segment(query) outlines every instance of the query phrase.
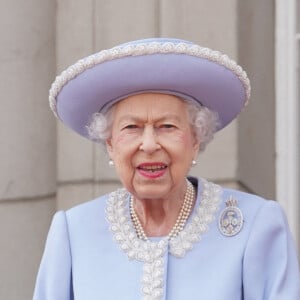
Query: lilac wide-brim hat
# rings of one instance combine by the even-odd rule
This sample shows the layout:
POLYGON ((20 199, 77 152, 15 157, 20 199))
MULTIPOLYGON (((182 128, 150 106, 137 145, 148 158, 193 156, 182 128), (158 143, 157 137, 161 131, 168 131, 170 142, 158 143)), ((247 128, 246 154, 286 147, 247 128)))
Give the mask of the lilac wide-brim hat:
POLYGON ((150 92, 170 94, 195 101, 218 113, 220 121, 219 129, 223 128, 237 116, 248 102, 250 95, 250 82, 244 70, 227 56, 217 51, 201 47, 191 42, 177 39, 153 38, 130 42, 97 53, 80 60, 65 70, 55 80, 51 87, 49 98, 51 108, 57 117, 69 127, 84 137, 89 138, 86 127, 89 123, 93 114, 104 110, 113 104, 131 95, 150 92))

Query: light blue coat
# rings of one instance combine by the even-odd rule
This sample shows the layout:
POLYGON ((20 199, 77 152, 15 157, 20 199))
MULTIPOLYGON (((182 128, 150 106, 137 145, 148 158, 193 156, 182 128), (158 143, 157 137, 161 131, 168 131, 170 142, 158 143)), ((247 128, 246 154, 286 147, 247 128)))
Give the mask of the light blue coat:
MULTIPOLYGON (((223 188, 221 200, 207 229, 201 236, 201 240, 193 244, 193 248, 182 258, 176 257, 166 250, 162 255, 163 267, 163 294, 157 299, 180 300, 190 299, 225 300, 300 300, 300 277, 297 256, 285 216, 278 204, 253 195, 223 188), (225 207, 225 201, 231 196, 236 199, 244 218, 243 226, 240 232, 233 236, 225 236, 220 232, 218 224, 221 214, 225 207)), ((108 195, 106 195, 71 209, 66 212, 57 212, 53 219, 39 271, 33 300, 113 300, 133 300, 142 299, 142 279, 145 262, 136 260, 130 260, 117 242, 113 238, 106 212, 108 195)), ((202 186, 199 180, 197 201, 195 209, 200 205, 202 186)), ((154 238, 152 242, 158 242, 160 238, 154 238)), ((155 296, 144 299, 156 299, 155 296)))

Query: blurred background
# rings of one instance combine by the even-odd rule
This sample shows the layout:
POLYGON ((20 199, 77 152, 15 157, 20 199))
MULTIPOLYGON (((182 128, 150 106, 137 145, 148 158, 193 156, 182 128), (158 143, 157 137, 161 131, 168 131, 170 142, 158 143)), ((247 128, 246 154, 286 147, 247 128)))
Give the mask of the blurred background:
POLYGON ((247 72, 252 83, 252 95, 250 103, 238 119, 219 134, 200 157, 193 174, 207 178, 225 186, 236 188, 279 201, 285 210, 297 245, 300 239, 299 221, 300 211, 299 198, 300 168, 299 107, 300 5, 298 0, 248 0, 244 1, 232 0, 221 1, 215 0, 30 0, 0 0, 0 99, 1 103, 0 138, 0 299, 11 300, 31 299, 36 275, 50 223, 55 211, 68 208, 108 192, 119 186, 114 170, 108 167, 108 158, 100 147, 76 135, 56 121, 48 106, 48 90, 56 75, 69 65, 90 54, 130 40, 152 37, 172 37, 186 39, 225 53, 239 62, 247 72))

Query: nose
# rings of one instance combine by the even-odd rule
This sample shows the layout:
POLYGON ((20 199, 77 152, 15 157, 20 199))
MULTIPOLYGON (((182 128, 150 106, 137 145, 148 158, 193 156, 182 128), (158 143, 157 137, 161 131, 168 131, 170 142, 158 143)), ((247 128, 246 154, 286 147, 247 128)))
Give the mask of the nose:
POLYGON ((159 144, 155 130, 152 126, 147 127, 147 125, 144 129, 143 134, 141 138, 141 143, 139 149, 147 153, 148 154, 150 154, 161 148, 160 144, 159 144))

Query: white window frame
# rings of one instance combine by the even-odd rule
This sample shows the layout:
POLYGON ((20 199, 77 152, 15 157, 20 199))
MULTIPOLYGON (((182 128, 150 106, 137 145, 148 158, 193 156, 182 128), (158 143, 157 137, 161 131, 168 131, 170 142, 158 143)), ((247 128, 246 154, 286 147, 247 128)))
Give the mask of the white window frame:
POLYGON ((300 149, 300 142, 299 117, 300 113, 299 100, 300 97, 297 82, 299 75, 297 69, 299 65, 299 54, 297 48, 297 44, 300 38, 296 31, 296 27, 297 15, 297 0, 276 0, 275 51, 275 69, 276 91, 276 197, 283 207, 287 215, 291 230, 300 251, 300 232, 299 227, 300 211, 300 207, 299 203, 300 199, 300 175, 299 177, 300 161, 299 157, 300 149))

